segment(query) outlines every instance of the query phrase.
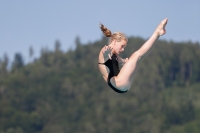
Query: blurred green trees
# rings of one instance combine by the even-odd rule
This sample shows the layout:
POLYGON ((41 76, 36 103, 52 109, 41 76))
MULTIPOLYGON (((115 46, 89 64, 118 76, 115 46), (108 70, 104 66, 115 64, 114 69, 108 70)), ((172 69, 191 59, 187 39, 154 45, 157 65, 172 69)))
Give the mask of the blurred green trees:
MULTIPOLYGON (((6 54, 0 61, 0 133, 96 133, 164 133, 193 133, 200 132, 200 59, 200 48, 199 43, 185 42, 178 42, 159 40, 151 53, 140 62, 132 87, 126 94, 119 94, 110 89, 103 79, 98 69, 98 55, 101 48, 107 43, 107 38, 103 38, 92 43, 85 44, 81 44, 80 39, 78 36, 75 40, 76 49, 65 52, 61 51, 61 44, 57 39, 55 43, 55 50, 52 51, 47 48, 41 49, 41 56, 28 64, 24 64, 22 55, 17 53, 12 64, 11 70, 7 70, 9 60, 6 54)), ((122 57, 128 57, 141 46, 146 41, 138 37, 130 37, 128 44, 122 57)), ((33 54, 32 46, 30 49, 30 58, 33 54)))

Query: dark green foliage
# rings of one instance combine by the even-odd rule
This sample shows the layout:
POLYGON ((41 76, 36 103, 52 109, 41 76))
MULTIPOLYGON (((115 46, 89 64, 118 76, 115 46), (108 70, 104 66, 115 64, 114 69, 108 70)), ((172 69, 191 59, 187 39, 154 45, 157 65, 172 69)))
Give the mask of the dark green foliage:
MULTIPOLYGON (((107 39, 103 37, 101 40, 91 43, 82 45, 78 37, 75 40, 76 45, 76 49, 65 53, 60 49, 61 43, 57 40, 55 43, 55 50, 51 51, 47 48, 41 49, 41 57, 31 63, 24 65, 21 54, 16 54, 11 73, 6 70, 7 63, 6 59, 0 60, 0 133, 123 133, 193 133, 200 132, 200 59, 200 48, 199 43, 183 42, 178 43, 170 41, 159 40, 151 53, 140 62, 132 87, 126 94, 119 94, 110 89, 103 79, 98 69, 98 55, 101 48, 107 44, 107 39)), ((129 42, 122 57, 128 57, 135 51, 142 46, 145 40, 141 38, 130 37, 129 42)))
POLYGON ((24 63, 22 55, 20 53, 16 53, 15 56, 12 66, 12 70, 15 71, 17 69, 19 69, 24 66, 24 63))

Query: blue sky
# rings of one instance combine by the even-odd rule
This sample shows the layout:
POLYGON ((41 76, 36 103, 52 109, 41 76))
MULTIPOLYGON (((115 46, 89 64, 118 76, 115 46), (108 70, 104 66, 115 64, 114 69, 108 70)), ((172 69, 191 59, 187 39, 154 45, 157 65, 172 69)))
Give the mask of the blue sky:
POLYGON ((128 37, 133 36, 138 36, 147 39, 152 33, 161 20, 165 18, 169 19, 167 27, 166 28, 168 33, 160 38, 168 41, 172 40, 176 42, 187 41, 200 42, 200 0, 185 1, 181 0, 171 1, 167 1, 153 0, 149 1, 145 0, 124 0, 126 1, 118 0, 103 0, 99 1, 89 0, 75 0, 71 1, 67 0, 33 0, 35 1, 19 0, 14 2, 10 0, 0 0, 0 57, 1 59, 6 52, 12 62, 15 53, 20 52, 23 56, 26 63, 29 59, 29 49, 31 45, 34 50, 34 57, 36 58, 40 56, 40 50, 45 47, 48 47, 51 51, 54 47, 55 40, 60 40, 62 50, 66 51, 70 48, 74 48, 74 41, 77 36, 79 36, 82 43, 92 42, 98 40, 102 37, 99 27, 99 22, 103 23, 106 26, 113 31, 123 31, 128 37))

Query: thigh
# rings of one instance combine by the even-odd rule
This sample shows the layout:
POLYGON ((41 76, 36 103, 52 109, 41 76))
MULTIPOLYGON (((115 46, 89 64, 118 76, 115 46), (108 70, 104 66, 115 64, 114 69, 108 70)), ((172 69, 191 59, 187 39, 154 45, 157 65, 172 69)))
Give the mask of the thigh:
POLYGON ((127 61, 121 69, 120 72, 117 77, 115 77, 116 82, 116 86, 125 86, 129 87, 128 86, 130 87, 132 83, 134 76, 135 75, 138 63, 139 56, 136 54, 132 54, 128 61, 127 61))

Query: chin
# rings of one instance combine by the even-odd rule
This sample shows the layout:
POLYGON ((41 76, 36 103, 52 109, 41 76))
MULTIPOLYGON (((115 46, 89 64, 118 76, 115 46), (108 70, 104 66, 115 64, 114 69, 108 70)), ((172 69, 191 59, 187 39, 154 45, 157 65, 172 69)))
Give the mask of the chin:
POLYGON ((114 54, 118 55, 122 52, 116 52, 114 54))

